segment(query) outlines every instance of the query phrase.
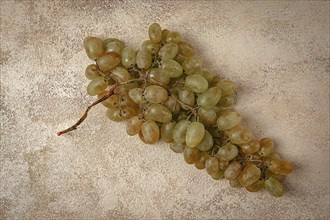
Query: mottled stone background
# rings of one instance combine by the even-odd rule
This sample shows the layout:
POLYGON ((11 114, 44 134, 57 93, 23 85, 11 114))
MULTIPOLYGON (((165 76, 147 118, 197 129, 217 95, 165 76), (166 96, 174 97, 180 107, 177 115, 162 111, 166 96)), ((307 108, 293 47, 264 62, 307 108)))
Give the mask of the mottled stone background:
POLYGON ((15 1, 1 0, 1 157, 0 219, 212 219, 220 218, 233 219, 329 219, 329 21, 330 1, 324 1, 104 1, 15 1), (86 106, 94 100, 86 95, 87 80, 84 76, 85 67, 90 63, 82 47, 82 40, 89 35, 121 38, 127 45, 138 49, 141 42, 147 38, 147 27, 154 22, 158 22, 165 28, 181 32, 185 38, 194 44, 210 69, 222 77, 234 80, 238 85, 238 97, 236 109, 242 113, 256 136, 274 138, 278 151, 294 164, 295 170, 285 181, 286 195, 275 199, 266 192, 248 193, 242 189, 231 189, 226 181, 214 181, 204 172, 199 171, 184 162, 182 156, 171 152, 167 144, 144 145, 135 137, 129 137, 125 132, 125 125, 112 123, 105 116, 103 106, 97 106, 82 126, 75 132, 59 137, 55 134, 57 130, 68 127, 80 117, 86 106))

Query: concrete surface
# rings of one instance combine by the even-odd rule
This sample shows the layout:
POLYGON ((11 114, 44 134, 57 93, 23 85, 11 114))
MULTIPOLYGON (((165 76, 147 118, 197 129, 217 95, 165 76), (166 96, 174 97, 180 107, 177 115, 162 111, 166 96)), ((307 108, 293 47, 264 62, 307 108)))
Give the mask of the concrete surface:
POLYGON ((141 1, 4 1, 0 2, 1 10, 1 158, 0 219, 212 219, 329 219, 329 9, 329 1, 141 1), (285 181, 286 194, 281 198, 273 198, 267 192, 249 193, 244 190, 230 188, 226 181, 214 181, 204 172, 199 171, 183 162, 182 155, 173 154, 165 143, 149 146, 141 143, 137 137, 130 137, 125 134, 125 125, 112 123, 105 116, 103 107, 99 106, 94 109, 84 124, 75 132, 58 138, 55 131, 65 128, 76 121, 93 98, 87 96, 85 88, 88 83, 84 76, 85 67, 90 63, 82 47, 82 40, 88 35, 116 37, 125 41, 127 45, 138 49, 141 42, 147 38, 147 27, 153 22, 158 22, 165 28, 181 32, 185 38, 194 44, 210 69, 222 77, 234 80, 239 85, 237 109, 244 115, 248 124, 258 137, 270 137, 275 140, 278 151, 287 159, 293 162, 295 170, 285 181))

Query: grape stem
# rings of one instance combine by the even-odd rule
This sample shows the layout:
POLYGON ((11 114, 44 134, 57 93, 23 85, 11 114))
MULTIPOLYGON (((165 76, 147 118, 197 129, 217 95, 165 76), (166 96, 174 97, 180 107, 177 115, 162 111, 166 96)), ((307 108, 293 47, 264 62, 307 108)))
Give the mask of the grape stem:
POLYGON ((83 115, 75 124, 68 128, 64 130, 57 132, 58 137, 59 136, 71 131, 76 130, 79 125, 87 118, 88 113, 91 109, 91 108, 105 100, 110 97, 113 93, 114 89, 120 85, 119 83, 115 84, 109 89, 109 90, 108 94, 99 99, 88 106, 84 114, 83 115))

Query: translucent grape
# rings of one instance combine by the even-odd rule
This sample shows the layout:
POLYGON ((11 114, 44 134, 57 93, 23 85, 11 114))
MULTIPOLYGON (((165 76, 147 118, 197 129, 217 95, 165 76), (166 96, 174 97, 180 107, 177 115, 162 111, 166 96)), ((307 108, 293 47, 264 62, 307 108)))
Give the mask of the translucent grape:
POLYGON ((163 29, 161 32, 161 43, 164 44, 166 43, 167 35, 171 32, 167 29, 163 29))
POLYGON ((229 161, 235 158, 238 154, 238 150, 236 146, 230 143, 227 143, 227 144, 220 148, 218 152, 217 151, 217 155, 220 159, 224 160, 229 161))
POLYGON ((185 147, 183 154, 184 156, 184 160, 189 164, 193 164, 197 161, 198 161, 200 154, 199 150, 195 148, 193 148, 185 147))
POLYGON ((145 88, 144 96, 147 101, 151 103, 161 103, 165 101, 168 97, 168 92, 167 94, 166 88, 165 90, 162 86, 156 85, 151 85, 145 88))
POLYGON ((244 144, 250 142, 253 138, 252 132, 247 128, 239 125, 238 125, 234 127, 227 132, 231 142, 235 144, 244 144))
POLYGON ((118 122, 122 121, 123 119, 121 115, 120 109, 116 108, 117 109, 112 108, 108 108, 106 112, 106 115, 111 121, 118 122))
POLYGON ((167 123, 163 123, 161 127, 160 134, 161 134, 161 138, 164 142, 169 143, 173 142, 173 132, 175 125, 176 127, 176 122, 169 122, 167 123))
POLYGON ((265 180, 264 179, 260 179, 258 180, 254 183, 246 187, 247 191, 252 192, 257 192, 264 188, 265 184, 265 180))
MULTIPOLYGON (((185 82, 185 87, 186 89, 196 93, 201 93, 205 92, 208 88, 208 84, 207 80, 203 77, 199 75, 193 74, 195 75, 190 75, 186 77, 185 82)), ((219 101, 217 99, 217 101, 214 105, 219 101)), ((221 97, 221 92, 220 95, 221 97)), ((220 97, 219 98, 220 100, 220 97)))
POLYGON ((105 90, 108 86, 108 82, 102 77, 97 77, 90 82, 87 87, 87 93, 92 96, 94 96, 105 90))
POLYGON ((236 89, 236 87, 235 83, 229 80, 224 80, 226 81, 220 81, 214 86, 220 87, 222 92, 222 95, 225 96, 229 96, 235 93, 236 89))
POLYGON ((276 159, 272 161, 270 167, 269 165, 269 170, 275 174, 282 175, 287 175, 292 172, 293 168, 291 164, 288 161, 284 160, 280 160, 276 159))
POLYGON ((194 55, 195 51, 191 44, 187 42, 183 41, 182 41, 178 43, 180 53, 184 56, 186 57, 190 57, 190 56, 194 55))
POLYGON ((224 176, 224 171, 219 169, 218 171, 210 174, 213 179, 216 180, 222 179, 224 176))
POLYGON ((119 82, 125 82, 131 79, 131 76, 127 70, 123 67, 120 67, 119 66, 115 67, 111 72, 111 75, 119 82))
POLYGON ((177 44, 173 43, 168 43, 166 44, 162 47, 160 48, 159 53, 160 56, 165 59, 172 59, 177 55, 179 48, 177 44))
POLYGON ((252 164, 246 164, 244 168, 239 177, 240 184, 243 186, 248 186, 254 183, 259 179, 261 175, 261 171, 256 165, 252 164))
POLYGON ((106 48, 106 45, 110 43, 111 42, 117 42, 123 44, 119 39, 115 38, 106 38, 108 39, 104 39, 102 42, 103 48, 106 48))
POLYGON ((219 167, 221 170, 225 170, 229 165, 229 161, 225 160, 220 159, 222 158, 219 159, 218 157, 219 161, 219 167))
POLYGON ((213 138, 210 133, 206 130, 205 129, 205 134, 203 139, 201 143, 198 145, 198 149, 201 151, 208 151, 212 148, 214 143, 213 138))
MULTIPOLYGON (((111 95, 109 98, 108 98, 102 102, 101 103, 108 108, 118 108, 119 106, 119 102, 120 96, 116 94, 111 95)), ((104 91, 98 94, 98 99, 99 99, 108 94, 108 91, 104 91)))
POLYGON ((121 109, 120 114, 121 112, 121 117, 124 119, 129 119, 136 115, 136 112, 134 108, 132 107, 127 106, 122 108, 121 109))
POLYGON ((117 41, 112 41, 105 45, 104 50, 104 52, 115 52, 119 54, 121 54, 122 51, 124 47, 122 43, 117 41))
POLYGON ((207 110, 201 107, 198 110, 199 121, 206 125, 211 126, 216 124, 217 120, 217 115, 214 109, 207 110))
POLYGON ((276 179, 272 177, 271 177, 265 181, 264 185, 267 191, 271 194, 276 197, 279 197, 283 195, 284 193, 284 189, 282 184, 276 179))
POLYGON ((186 110, 190 109, 188 108, 190 107, 185 106, 187 105, 191 107, 194 106, 195 102, 195 97, 193 92, 186 90, 183 89, 178 91, 178 97, 180 101, 186 104, 186 105, 181 104, 181 107, 186 110))
POLYGON ((239 163, 235 161, 233 161, 233 163, 232 161, 226 169, 225 168, 224 177, 228 180, 232 180, 237 178, 240 174, 243 168, 243 166, 239 163))
POLYGON ((148 32, 150 40, 156 43, 160 42, 161 40, 161 27, 158 23, 154 23, 150 25, 149 28, 148 32))
POLYGON ((138 67, 139 68, 143 69, 147 69, 151 66, 152 62, 152 57, 151 53, 146 50, 142 50, 138 51, 138 52, 136 56, 136 63, 138 67))
POLYGON ((258 155, 264 156, 262 157, 270 155, 273 151, 274 148, 274 144, 272 140, 268 138, 264 138, 260 140, 260 149, 258 153, 260 154, 258 155))
POLYGON ((182 66, 177 62, 175 60, 169 59, 163 59, 161 63, 161 67, 164 71, 164 74, 171 78, 177 78, 181 76, 183 72, 182 66))
POLYGON ((138 117, 139 116, 134 116, 128 120, 126 126, 126 131, 128 135, 133 136, 139 133, 141 129, 142 123, 143 125, 143 120, 138 117))
POLYGON ((181 40, 182 42, 182 38, 180 33, 178 32, 171 32, 167 34, 166 41, 168 42, 179 43, 181 40))
POLYGON ((187 129, 191 122, 187 120, 180 120, 176 125, 173 131, 173 138, 176 143, 178 143, 185 144, 186 136, 187 129))
POLYGON ((172 119, 172 115, 171 111, 167 109, 167 108, 162 105, 157 103, 152 103, 148 108, 146 114, 145 112, 145 117, 149 119, 151 119, 155 121, 163 123, 167 123, 171 121, 172 119))
POLYGON ((230 180, 229 183, 231 187, 236 188, 241 188, 242 186, 239 181, 239 179, 233 179, 235 180, 230 180))
POLYGON ((198 96, 197 100, 197 104, 207 110, 212 108, 217 104, 221 97, 221 89, 220 89, 217 87, 211 87, 204 92, 198 96))
POLYGON ((162 86, 166 86, 170 81, 170 78, 166 75, 164 74, 163 69, 159 68, 152 68, 149 73, 148 81, 151 83, 156 84, 158 84, 162 86))
POLYGON ((143 42, 142 45, 142 50, 148 51, 151 54, 156 54, 159 50, 159 45, 155 43, 150 40, 147 40, 143 42))
POLYGON ((209 154, 206 152, 200 152, 199 158, 198 159, 195 163, 195 167, 198 169, 204 169, 205 167, 205 163, 208 158, 209 160, 209 154))
POLYGON ((134 88, 128 91, 130 92, 128 94, 132 101, 133 101, 137 104, 143 104, 148 102, 146 100, 143 93, 143 89, 141 88, 134 88))
POLYGON ((176 100, 176 99, 171 96, 168 96, 168 97, 164 103, 162 104, 167 108, 174 114, 175 114, 179 113, 180 109, 180 105, 176 100))
POLYGON ((189 147, 193 148, 198 146, 202 141, 205 135, 205 128, 203 124, 199 122, 191 122, 187 129, 186 136, 186 145, 189 147))
POLYGON ((125 93, 120 95, 119 104, 122 107, 127 106, 132 107, 136 107, 136 103, 132 100, 130 98, 128 95, 128 94, 125 93))
POLYGON ((95 60, 102 56, 102 55, 104 52, 102 41, 98 38, 94 37, 89 37, 85 38, 83 43, 84 45, 85 50, 87 55, 91 60, 95 60))
POLYGON ((176 153, 183 153, 186 146, 183 144, 178 143, 174 142, 173 141, 170 145, 170 149, 176 153))
POLYGON ((269 167, 271 164, 271 162, 275 159, 281 159, 281 157, 278 153, 272 152, 271 154, 265 157, 262 157, 262 162, 263 160, 264 165, 269 167))
POLYGON ((136 51, 134 49, 127 47, 125 47, 121 52, 121 62, 124 67, 128 68, 134 65, 135 65, 136 61, 136 51))
POLYGON ((222 96, 217 104, 217 106, 222 107, 229 107, 233 105, 235 101, 235 100, 233 96, 222 96))
POLYGON ((97 59, 97 64, 99 67, 101 71, 106 72, 110 70, 115 67, 121 62, 120 55, 114 52, 109 52, 102 55, 102 56, 97 59))
POLYGON ((196 70, 195 74, 200 75, 205 78, 208 82, 210 84, 213 80, 215 76, 214 74, 209 71, 204 69, 201 69, 197 71, 196 70))
POLYGON ((228 130, 236 126, 241 122, 242 118, 240 114, 236 112, 232 111, 230 111, 221 115, 217 120, 217 125, 220 131, 221 130, 228 130))
POLYGON ((241 146, 241 149, 243 153, 248 154, 252 154, 258 152, 260 148, 260 144, 259 141, 255 140, 252 140, 252 141, 248 143, 241 146))
POLYGON ((212 173, 216 173, 219 169, 219 165, 218 160, 216 157, 212 157, 208 158, 205 162, 205 166, 207 173, 211 175, 212 173))
POLYGON ((276 174, 272 172, 268 169, 266 169, 265 174, 266 179, 270 178, 271 177, 272 177, 280 181, 284 181, 283 180, 285 176, 283 175, 276 174))
POLYGON ((186 59, 185 60, 182 64, 183 69, 185 70, 186 74, 191 74, 196 72, 200 70, 203 64, 203 60, 198 56, 194 55, 186 59))
POLYGON ((141 127, 141 132, 145 141, 149 144, 153 144, 157 142, 159 139, 160 133, 159 128, 155 121, 151 120, 147 120, 149 121, 144 122, 141 127))
POLYGON ((92 64, 88 66, 87 67, 85 71, 85 75, 87 79, 88 78, 90 80, 92 80, 98 77, 100 77, 100 75, 97 70, 97 65, 93 64, 92 64))

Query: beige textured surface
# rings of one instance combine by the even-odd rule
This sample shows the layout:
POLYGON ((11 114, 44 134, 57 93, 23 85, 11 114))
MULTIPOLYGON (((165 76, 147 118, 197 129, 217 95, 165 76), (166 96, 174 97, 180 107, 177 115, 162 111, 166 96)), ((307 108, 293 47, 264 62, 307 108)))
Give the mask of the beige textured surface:
POLYGON ((329 9, 329 1, 261 1, 257 2, 235 1, 165 1, 161 2, 141 1, 6 1, 1 1, 1 157, 0 219, 102 218, 119 219, 202 219, 207 218, 252 219, 277 218, 284 219, 329 219, 329 9), (142 144, 137 137, 127 137, 124 124, 115 124, 106 119, 103 106, 99 106, 94 109, 87 120, 76 132, 60 137, 55 136, 55 132, 74 123, 93 99, 87 96, 85 88, 88 82, 84 77, 84 69, 90 63, 83 50, 81 43, 86 35, 117 37, 137 49, 142 41, 147 38, 147 26, 153 22, 159 22, 163 27, 179 31, 195 45, 211 70, 225 78, 230 78, 239 84, 237 109, 245 116, 249 125, 258 137, 269 136, 276 141, 278 151, 294 164, 295 170, 285 181, 286 194, 281 198, 273 198, 267 192, 247 193, 244 189, 231 189, 226 181, 213 181, 206 173, 184 163, 182 156, 171 152, 166 144, 161 143, 151 146, 142 144))

